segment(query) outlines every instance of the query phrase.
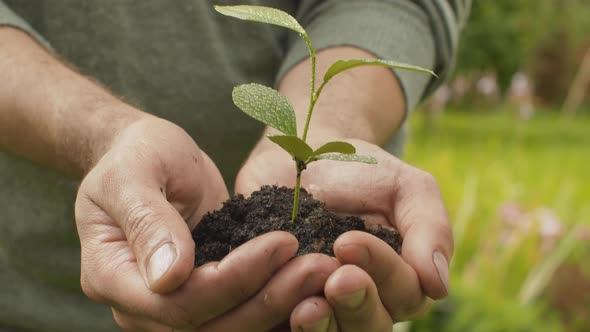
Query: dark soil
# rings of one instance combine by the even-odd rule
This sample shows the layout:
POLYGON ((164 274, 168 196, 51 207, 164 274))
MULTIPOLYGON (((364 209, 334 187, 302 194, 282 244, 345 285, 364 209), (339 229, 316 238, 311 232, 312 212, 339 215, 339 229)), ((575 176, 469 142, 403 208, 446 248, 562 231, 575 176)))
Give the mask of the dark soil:
POLYGON ((207 214, 193 231, 192 235, 196 244, 195 266, 199 266, 211 261, 219 261, 231 251, 247 241, 265 233, 278 230, 290 232, 299 240, 298 256, 310 253, 321 253, 334 256, 333 245, 338 236, 348 231, 354 230, 365 231, 378 237, 390 245, 396 252, 400 253, 402 240, 398 232, 378 226, 374 228, 366 228, 362 219, 352 216, 339 216, 326 210, 323 204, 315 199, 303 189, 301 189, 299 214, 295 223, 295 228, 291 226, 291 218, 293 199, 293 188, 263 186, 260 190, 253 193, 248 199, 240 195, 235 196, 226 201, 221 209, 207 214))

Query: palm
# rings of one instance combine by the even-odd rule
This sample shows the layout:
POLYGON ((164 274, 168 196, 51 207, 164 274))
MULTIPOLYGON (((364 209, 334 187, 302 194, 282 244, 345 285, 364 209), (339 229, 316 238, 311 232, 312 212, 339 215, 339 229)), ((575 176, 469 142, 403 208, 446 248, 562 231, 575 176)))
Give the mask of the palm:
MULTIPOLYGON (((394 225, 389 221, 390 210, 392 206, 388 200, 392 195, 393 186, 387 185, 394 182, 395 172, 391 171, 392 162, 403 166, 398 160, 376 146, 362 141, 353 142, 359 153, 375 156, 381 164, 373 165, 351 162, 339 162, 323 160, 311 164, 302 176, 302 186, 316 198, 324 202, 330 210, 338 213, 359 215, 367 217, 371 223, 376 222, 385 225, 394 225)), ((246 194, 253 192, 263 185, 284 185, 292 188, 295 183, 295 169, 293 160, 283 151, 277 148, 270 148, 253 154, 241 170, 236 182, 236 192, 246 194)))

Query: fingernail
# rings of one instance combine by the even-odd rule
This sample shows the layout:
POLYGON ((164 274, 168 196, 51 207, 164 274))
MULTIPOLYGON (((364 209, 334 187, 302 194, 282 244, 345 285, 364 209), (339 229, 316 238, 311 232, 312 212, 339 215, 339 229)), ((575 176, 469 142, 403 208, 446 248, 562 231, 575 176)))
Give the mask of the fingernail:
POLYGON ((304 326, 299 328, 299 332, 327 332, 329 327, 330 321, 330 316, 328 316, 318 321, 304 326))
POLYGON ((366 289, 362 289, 351 293, 335 297, 336 302, 341 306, 351 311, 359 309, 365 299, 366 295, 366 289))
POLYGON ((445 290, 448 296, 449 290, 449 267, 448 262, 444 255, 440 252, 438 251, 433 254, 433 261, 438 273, 439 277, 445 288, 445 290))
POLYGON ((176 246, 172 243, 169 242, 164 244, 155 251, 150 258, 147 270, 148 279, 149 285, 153 285, 155 283, 169 270, 171 266, 174 262, 177 256, 176 246))

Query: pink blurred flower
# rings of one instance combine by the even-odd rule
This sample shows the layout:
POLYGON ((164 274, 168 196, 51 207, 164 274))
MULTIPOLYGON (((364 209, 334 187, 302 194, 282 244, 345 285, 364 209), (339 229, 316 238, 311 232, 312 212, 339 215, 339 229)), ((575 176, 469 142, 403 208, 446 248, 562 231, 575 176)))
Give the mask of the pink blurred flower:
POLYGON ((537 216, 538 228, 538 233, 542 240, 541 245, 541 252, 548 253, 554 250, 557 244, 559 238, 563 233, 564 228, 561 221, 553 210, 547 207, 541 207, 535 211, 537 216))
POLYGON ((539 225, 539 234, 544 238, 555 238, 560 236, 563 232, 563 226, 561 221, 552 209, 546 207, 537 209, 538 220, 540 224, 539 225))
POLYGON ((518 203, 514 202, 507 202, 500 206, 499 210, 499 214, 502 221, 506 224, 510 226, 515 226, 518 224, 524 213, 521 207, 518 203))

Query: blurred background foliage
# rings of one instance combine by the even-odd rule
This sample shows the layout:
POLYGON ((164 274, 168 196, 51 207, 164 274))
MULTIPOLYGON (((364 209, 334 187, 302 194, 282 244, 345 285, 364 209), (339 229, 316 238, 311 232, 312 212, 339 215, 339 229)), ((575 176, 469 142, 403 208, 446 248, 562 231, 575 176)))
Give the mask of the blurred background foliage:
POLYGON ((471 74, 475 72, 496 71, 501 90, 507 89, 513 73, 520 71, 528 72, 543 88, 541 97, 545 100, 556 102, 564 96, 588 44, 590 32, 590 0, 474 0, 468 24, 462 35, 459 50, 459 60, 456 70, 457 74, 471 74), (546 79, 551 86, 546 89, 541 83, 546 79))
POLYGON ((410 137, 404 159, 413 165, 431 172, 438 180, 453 223, 456 249, 451 269, 451 293, 448 300, 438 302, 428 316, 411 323, 396 324, 394 331, 500 332, 508 331, 590 331, 590 0, 474 0, 471 16, 463 34, 454 77, 431 96, 425 104, 410 117, 410 137))
POLYGON ((461 110, 447 110, 434 129, 425 126, 425 112, 417 113, 411 118, 412 132, 405 156, 406 161, 430 172, 437 178, 452 220, 455 239, 455 251, 451 271, 451 295, 449 300, 440 302, 426 318, 413 323, 408 331, 489 331, 590 331, 590 184, 590 117, 580 114, 574 119, 564 119, 554 112, 544 112, 527 121, 522 121, 515 117, 512 108, 499 107, 486 113, 461 110))

